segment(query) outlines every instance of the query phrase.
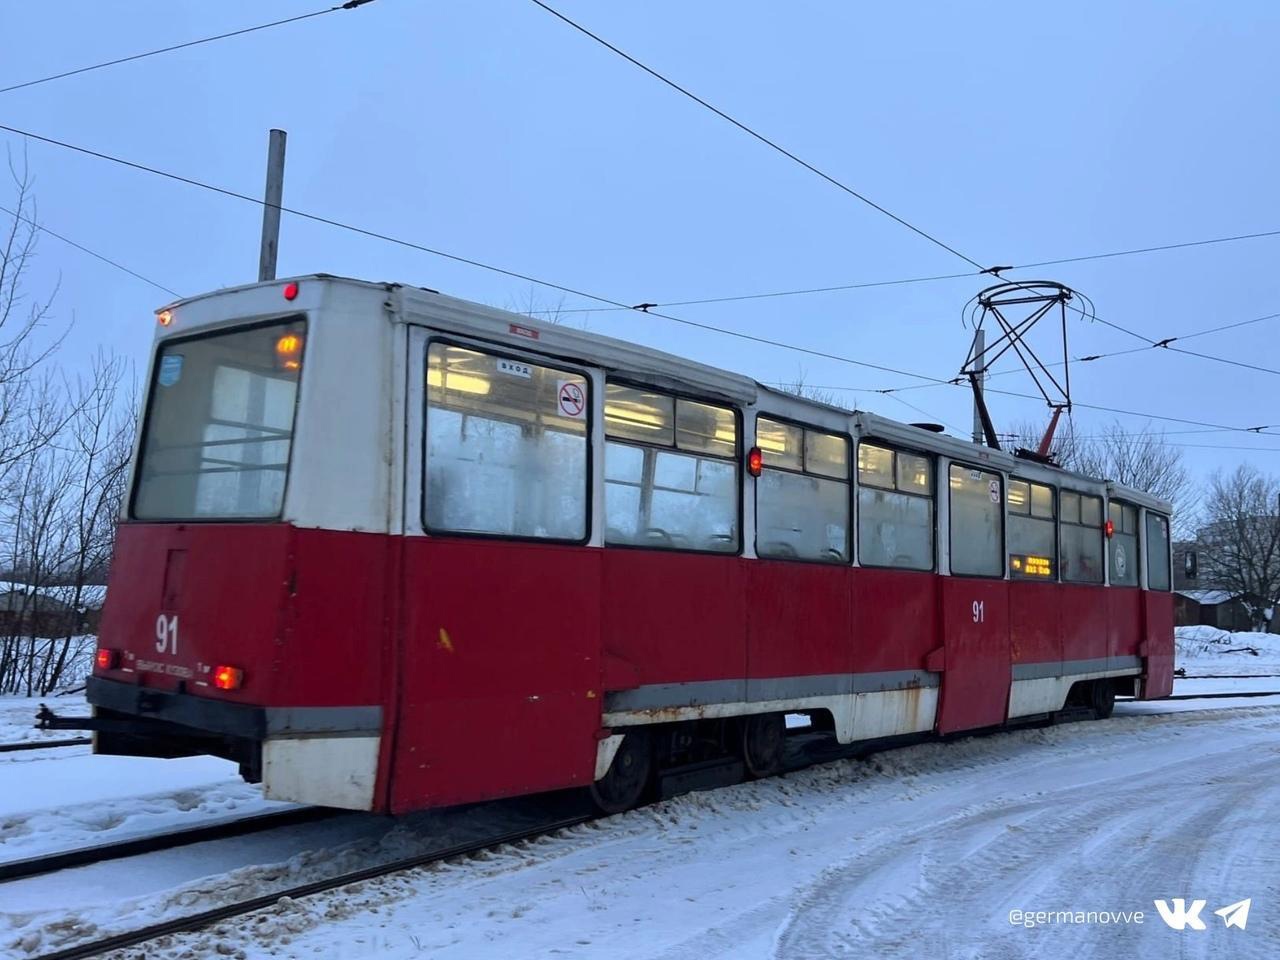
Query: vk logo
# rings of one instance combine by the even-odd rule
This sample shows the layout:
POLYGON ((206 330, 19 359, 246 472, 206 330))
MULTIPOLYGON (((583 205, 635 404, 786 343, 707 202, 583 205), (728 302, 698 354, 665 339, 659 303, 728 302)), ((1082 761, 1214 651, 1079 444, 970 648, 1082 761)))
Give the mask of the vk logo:
POLYGON ((1194 900, 1190 909, 1186 909, 1185 900, 1181 898, 1172 899, 1173 907, 1172 911, 1164 900, 1153 901, 1166 925, 1177 930, 1183 930, 1188 926, 1196 930, 1205 930, 1206 926, 1199 916, 1208 901, 1202 900, 1194 900))
MULTIPOLYGON (((1193 900, 1189 909, 1184 898, 1173 898, 1172 907, 1164 900, 1153 901, 1161 917, 1168 926, 1176 930, 1190 929, 1201 931, 1206 929, 1205 922, 1199 917, 1207 901, 1199 899, 1193 900)), ((1246 929, 1251 897, 1213 911, 1215 915, 1222 918, 1226 927, 1237 927, 1242 930, 1246 929)))

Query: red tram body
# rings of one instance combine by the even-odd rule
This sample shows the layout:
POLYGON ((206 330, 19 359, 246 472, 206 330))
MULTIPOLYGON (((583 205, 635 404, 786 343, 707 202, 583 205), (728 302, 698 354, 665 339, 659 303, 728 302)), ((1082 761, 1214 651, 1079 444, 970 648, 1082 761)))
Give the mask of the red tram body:
POLYGON ((162 311, 129 503, 121 522, 89 699, 95 708, 97 752, 163 756, 209 753, 232 758, 274 798, 389 813, 604 782, 642 732, 693 730, 728 742, 753 719, 807 712, 845 743, 904 734, 973 730, 1126 694, 1152 699, 1171 693, 1173 646, 1168 504, 1142 493, 869 414, 836 410, 678 357, 411 288, 317 276, 232 289, 180 302, 162 311))

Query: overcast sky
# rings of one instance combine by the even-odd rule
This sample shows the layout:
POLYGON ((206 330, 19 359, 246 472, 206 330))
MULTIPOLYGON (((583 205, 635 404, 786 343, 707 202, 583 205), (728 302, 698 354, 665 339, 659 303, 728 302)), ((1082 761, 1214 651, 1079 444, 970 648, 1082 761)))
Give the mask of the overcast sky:
MULTIPOLYGON (((378 0, 361 8, 0 95, 0 122, 259 196, 269 127, 289 131, 285 204, 628 303, 664 302, 965 272, 969 265, 783 158, 524 0, 378 0)), ((1269 3, 888 4, 557 0, 558 9, 981 264, 1014 264, 1278 229, 1276 65, 1280 5, 1269 3)), ((27 147, 43 224, 187 296, 255 280, 261 211, 249 204, 34 142, 27 147)), ((672 309, 680 317, 932 376, 954 376, 970 344, 961 308, 987 281, 973 278, 672 309)), ((1056 279, 1089 294, 1100 316, 1155 340, 1280 312, 1279 237, 1025 271, 1011 277, 1056 279)), ((190 3, 51 0, 0 5, 0 87, 115 57, 322 8, 324 1, 190 3)), ((1280 423, 1278 377, 1156 349, 1072 366, 1075 401, 1240 427, 1280 423)), ((590 306, 585 300, 288 216, 281 233, 280 276, 320 272, 411 283, 499 306, 590 306)), ((39 295, 61 277, 55 320, 77 324, 64 358, 75 364, 101 343, 144 363, 165 294, 46 235, 29 289, 39 295)), ((757 377, 867 390, 919 382, 629 313, 570 314, 572 322, 757 377)), ((1276 440, 1123 417, 1129 429, 1168 429, 1198 478, 1244 459, 1280 471, 1280 425, 1276 440)), ((967 391, 944 385, 891 396, 841 391, 846 403, 902 419, 943 421, 966 433, 972 417, 967 391)), ((1188 341, 1188 349, 1278 368, 1277 319, 1188 341)), ((1076 357, 1141 346, 1142 342, 1103 324, 1069 321, 1070 353, 1076 357)), ((997 426, 1048 418, 1043 402, 993 397, 997 426)), ((1077 431, 1088 435, 1112 415, 1078 408, 1077 431)), ((1033 393, 1026 376, 1010 374, 990 385, 1033 393)), ((1055 330, 1044 324, 1035 342, 1050 351, 1055 330)), ((22 138, 0 135, 20 155, 22 138)))

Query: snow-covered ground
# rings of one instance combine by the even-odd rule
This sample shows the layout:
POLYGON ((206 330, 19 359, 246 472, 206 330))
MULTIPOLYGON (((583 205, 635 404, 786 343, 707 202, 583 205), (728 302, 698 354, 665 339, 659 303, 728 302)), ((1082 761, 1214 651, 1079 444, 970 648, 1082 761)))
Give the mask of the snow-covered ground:
MULTIPOLYGON (((667 802, 473 858, 364 883, 147 947, 147 958, 418 956, 671 958, 760 957, 1171 957, 1280 957, 1280 697, 1117 705, 1117 718, 897 750, 667 802), (1203 899, 1206 930, 1172 930, 1160 919, 1154 900, 1203 899), (1036 923, 1035 911, 1142 911, 1143 923, 1036 923), (1228 929, 1212 910, 1253 897, 1247 930, 1228 929), (1014 909, 1031 913, 1031 926, 1010 921, 1014 909)), ((357 817, 187 848, 0 886, 0 955, 34 956, 75 940, 202 909, 414 850, 430 839, 463 837, 493 822, 493 807, 391 820, 357 817)), ((0 861, 264 807, 256 788, 240 783, 231 765, 208 759, 160 761, 89 757, 50 749, 23 763, 0 761, 0 861)), ((1236 634, 1219 644, 1202 628, 1180 629, 1177 693, 1279 689, 1280 637, 1236 634), (1194 679, 1220 673, 1247 679, 1194 679)), ((0 741, 10 738, 7 707, 0 709, 0 741)), ((519 807, 504 807, 499 817, 520 818, 519 807)))
POLYGON ((86 736, 85 732, 73 730, 40 730, 35 727, 35 718, 41 704, 47 704, 55 713, 80 716, 88 714, 89 709, 82 693, 71 695, 27 698, 21 697, 0 697, 0 743, 20 743, 44 740, 59 740, 86 736))
POLYGON ((1229 632, 1206 626, 1175 627, 1176 665, 1185 670, 1188 677, 1207 674, 1228 674, 1243 675, 1280 674, 1280 635, 1267 633, 1229 632))
POLYGON ((1271 707, 1077 724, 895 751, 864 762, 839 762, 768 781, 692 795, 463 862, 401 874, 273 909, 147 950, 147 957, 552 957, 665 958, 669 960, 754 957, 1210 957, 1272 958, 1279 955, 1280 835, 1280 712, 1271 707), (1011 911, 1143 911, 1142 924, 1025 926, 1009 922, 1011 911), (1159 921, 1155 898, 1206 898, 1208 930, 1176 932, 1159 921), (1255 901, 1246 931, 1227 929, 1207 911, 1251 897, 1255 901))

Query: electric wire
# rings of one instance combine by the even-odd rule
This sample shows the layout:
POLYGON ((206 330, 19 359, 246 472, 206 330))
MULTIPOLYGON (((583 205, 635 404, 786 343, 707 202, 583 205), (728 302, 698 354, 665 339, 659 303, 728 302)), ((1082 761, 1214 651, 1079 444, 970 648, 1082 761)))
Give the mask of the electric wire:
MULTIPOLYGON (((1149 349, 1164 347, 1176 341, 1185 340, 1279 318, 1280 313, 1271 313, 1266 315, 1177 336, 1150 343, 1147 346, 1071 358, 1073 363, 1086 363, 1144 352, 1149 349)), ((1015 369, 987 373, 987 379, 1021 373, 1022 371, 1015 369)), ((1062 361, 1053 361, 1045 365, 1052 367, 1064 366, 1062 361)), ((1265 368, 1257 368, 1245 363, 1244 366, 1269 372, 1278 372, 1265 368)), ((1201 356, 1190 351, 1175 350, 1195 356, 1201 356)), ((911 386, 898 389, 912 389, 911 386)))
MULTIPOLYGON (((870 288, 927 283, 977 277, 988 275, 987 271, 968 271, 966 272, 876 281, 867 281, 794 289, 770 291, 749 294, 727 295, 685 300, 659 301, 651 305, 660 307, 673 307, 725 303, 801 296, 870 288)), ((1059 264, 1069 264, 1254 239, 1280 236, 1280 230, 1277 230, 1139 248, 1022 264, 1001 268, 1000 272, 1018 271, 1059 264)), ((552 310, 532 311, 536 313, 585 313, 619 309, 595 307, 571 307, 552 310)), ((1192 335, 1183 335, 1181 339, 1229 328, 1224 327, 1192 335)))
POLYGON ((541 0, 530 0, 533 4, 603 46, 661 82, 822 179, 934 244, 982 271, 983 265, 881 205, 772 140, 624 51, 541 0))
MULTIPOLYGON (((981 263, 884 207, 731 115, 541 0, 529 0, 536 6, 656 79, 827 182, 976 268, 979 272, 998 276, 1003 270, 1012 268, 984 267, 981 263)), ((1170 349, 1203 359, 1280 376, 1280 370, 1176 348, 1170 349)), ((1107 326, 1154 345, 1157 341, 1113 321, 1100 317, 1092 309, 1088 315, 1073 305, 1067 304, 1071 309, 1107 326)), ((1111 256, 1121 256, 1154 251, 1158 249, 1177 249, 1178 243, 1162 246, 1115 252, 1111 256)), ((1089 258, 1064 258, 1025 265, 1031 267, 1082 261, 1089 258)), ((1208 241, 1190 241, 1187 246, 1202 245, 1214 242, 1227 242, 1228 238, 1216 238, 1208 241)), ((1243 236, 1239 239, 1280 233, 1274 233, 1243 236)), ((645 304, 649 309, 659 304, 645 304)))
POLYGON ((345 3, 321 10, 223 33, 73 69, 0 88, 0 94, 7 93, 117 65, 140 60, 225 39, 244 35, 306 20, 342 10, 354 9, 373 0, 350 0, 345 3))
MULTIPOLYGON (((397 237, 282 205, 281 212, 371 238, 390 243, 510 277, 612 305, 626 307, 623 303, 570 287, 430 247, 397 237)), ((182 183, 259 206, 266 205, 263 199, 195 179, 7 125, 0 124, 0 130, 177 182, 182 183)))
MULTIPOLYGON (((826 351, 684 318, 650 309, 648 305, 628 306, 622 302, 533 276, 441 250, 408 240, 293 208, 281 206, 281 211, 297 217, 503 275, 610 305, 622 307, 694 328, 725 335, 752 342, 859 367, 924 381, 927 385, 957 385, 954 381, 850 357, 826 351)), ((229 189, 4 124, 0 124, 1 130, 149 174, 203 189, 259 206, 266 205, 264 200, 229 189)), ((1163 415, 1131 411, 1099 405, 1076 403, 1081 407, 1122 415, 1243 432, 1255 432, 1251 429, 1163 415)), ((1041 400, 1033 395, 987 388, 989 392, 1027 399, 1041 400)))
POLYGON ((0 205, 0 211, 15 219, 25 223, 33 228, 49 235, 151 286, 176 298, 181 298, 181 294, 133 270, 128 267, 65 236, 34 220, 0 205))

